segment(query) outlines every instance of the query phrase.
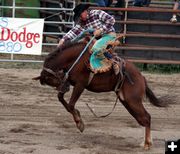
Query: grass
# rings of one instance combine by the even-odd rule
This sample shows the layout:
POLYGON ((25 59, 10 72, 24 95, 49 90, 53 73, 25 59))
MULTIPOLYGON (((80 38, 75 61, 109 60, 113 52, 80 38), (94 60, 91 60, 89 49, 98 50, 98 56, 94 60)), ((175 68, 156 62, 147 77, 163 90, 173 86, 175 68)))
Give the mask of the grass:
POLYGON ((169 73, 167 74, 172 73, 180 73, 180 65, 168 64, 147 64, 147 66, 145 69, 144 66, 146 65, 142 64, 136 64, 136 65, 141 71, 145 71, 153 73, 169 73))

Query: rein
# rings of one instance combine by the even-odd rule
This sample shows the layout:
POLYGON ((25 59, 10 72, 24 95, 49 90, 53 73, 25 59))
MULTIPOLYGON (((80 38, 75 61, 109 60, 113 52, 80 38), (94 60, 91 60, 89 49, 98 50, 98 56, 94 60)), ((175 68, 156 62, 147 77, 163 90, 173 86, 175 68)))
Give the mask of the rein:
POLYGON ((68 77, 70 72, 77 63, 87 49, 94 39, 95 37, 94 35, 87 44, 83 50, 73 64, 70 68, 65 74, 65 76, 67 76, 68 77))
MULTIPOLYGON (((94 111, 89 105, 87 102, 86 105, 93 115, 97 118, 103 118, 107 117, 112 114, 117 104, 118 99, 118 95, 117 94, 116 100, 113 107, 110 112, 104 115, 98 116, 94 111)), ((124 72, 125 71, 121 70, 119 75, 118 82, 117 83, 114 92, 115 90, 116 94, 120 91, 123 85, 125 78, 123 74, 124 72)), ((124 66, 124 65, 125 64, 121 65, 124 66)))
POLYGON ((89 105, 87 102, 86 104, 88 108, 91 112, 96 118, 104 118, 112 114, 116 106, 118 101, 118 97, 116 97, 116 100, 114 105, 112 109, 110 110, 112 111, 104 115, 98 116, 94 111, 89 105))

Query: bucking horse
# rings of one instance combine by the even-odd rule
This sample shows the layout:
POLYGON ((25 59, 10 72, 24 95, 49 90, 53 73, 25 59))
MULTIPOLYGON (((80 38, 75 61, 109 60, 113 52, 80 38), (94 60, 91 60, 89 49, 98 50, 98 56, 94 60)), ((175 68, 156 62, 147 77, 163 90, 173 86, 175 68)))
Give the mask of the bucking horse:
POLYGON ((125 59, 124 60, 125 65, 123 65, 122 73, 116 75, 112 69, 102 73, 97 73, 92 76, 92 72, 89 68, 87 64, 91 55, 90 47, 87 48, 87 42, 73 42, 63 45, 65 46, 58 47, 46 57, 44 62, 42 71, 38 77, 34 78, 35 80, 39 80, 42 85, 48 85, 56 88, 58 92, 58 98, 68 112, 72 114, 77 127, 82 133, 84 129, 84 124, 79 111, 74 107, 77 101, 85 89, 94 92, 98 93, 103 92, 108 92, 115 91, 116 95, 119 100, 133 117, 134 117, 141 126, 145 127, 145 135, 144 148, 148 149, 152 146, 151 133, 151 117, 144 107, 142 103, 144 97, 146 96, 152 104, 158 107, 165 107, 164 103, 158 99, 149 87, 145 78, 133 63, 125 59), (70 83, 73 87, 72 93, 68 104, 64 98, 65 91, 60 91, 65 82, 70 83), (86 48, 86 50, 82 55, 82 51, 86 48), (81 53, 81 57, 77 60, 77 59, 81 53))

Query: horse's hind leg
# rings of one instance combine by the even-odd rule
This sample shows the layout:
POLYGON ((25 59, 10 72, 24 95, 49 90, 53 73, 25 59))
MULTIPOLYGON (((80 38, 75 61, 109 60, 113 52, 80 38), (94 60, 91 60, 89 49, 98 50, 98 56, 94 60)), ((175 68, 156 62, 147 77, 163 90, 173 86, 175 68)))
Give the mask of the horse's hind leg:
POLYGON ((129 112, 137 121, 140 125, 145 127, 145 136, 144 149, 149 149, 152 144, 151 137, 151 132, 150 128, 151 122, 151 118, 150 114, 146 111, 142 103, 142 99, 137 99, 137 97, 131 97, 131 99, 126 100, 122 100, 120 94, 118 94, 118 96, 120 100, 125 107, 129 112))

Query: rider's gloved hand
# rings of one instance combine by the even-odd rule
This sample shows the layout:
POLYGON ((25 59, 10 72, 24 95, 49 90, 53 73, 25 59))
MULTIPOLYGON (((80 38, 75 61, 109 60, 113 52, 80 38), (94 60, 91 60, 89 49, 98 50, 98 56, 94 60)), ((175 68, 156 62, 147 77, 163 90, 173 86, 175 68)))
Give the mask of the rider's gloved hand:
POLYGON ((98 29, 96 30, 95 30, 93 34, 94 34, 95 37, 100 37, 98 36, 102 35, 102 30, 98 29))

